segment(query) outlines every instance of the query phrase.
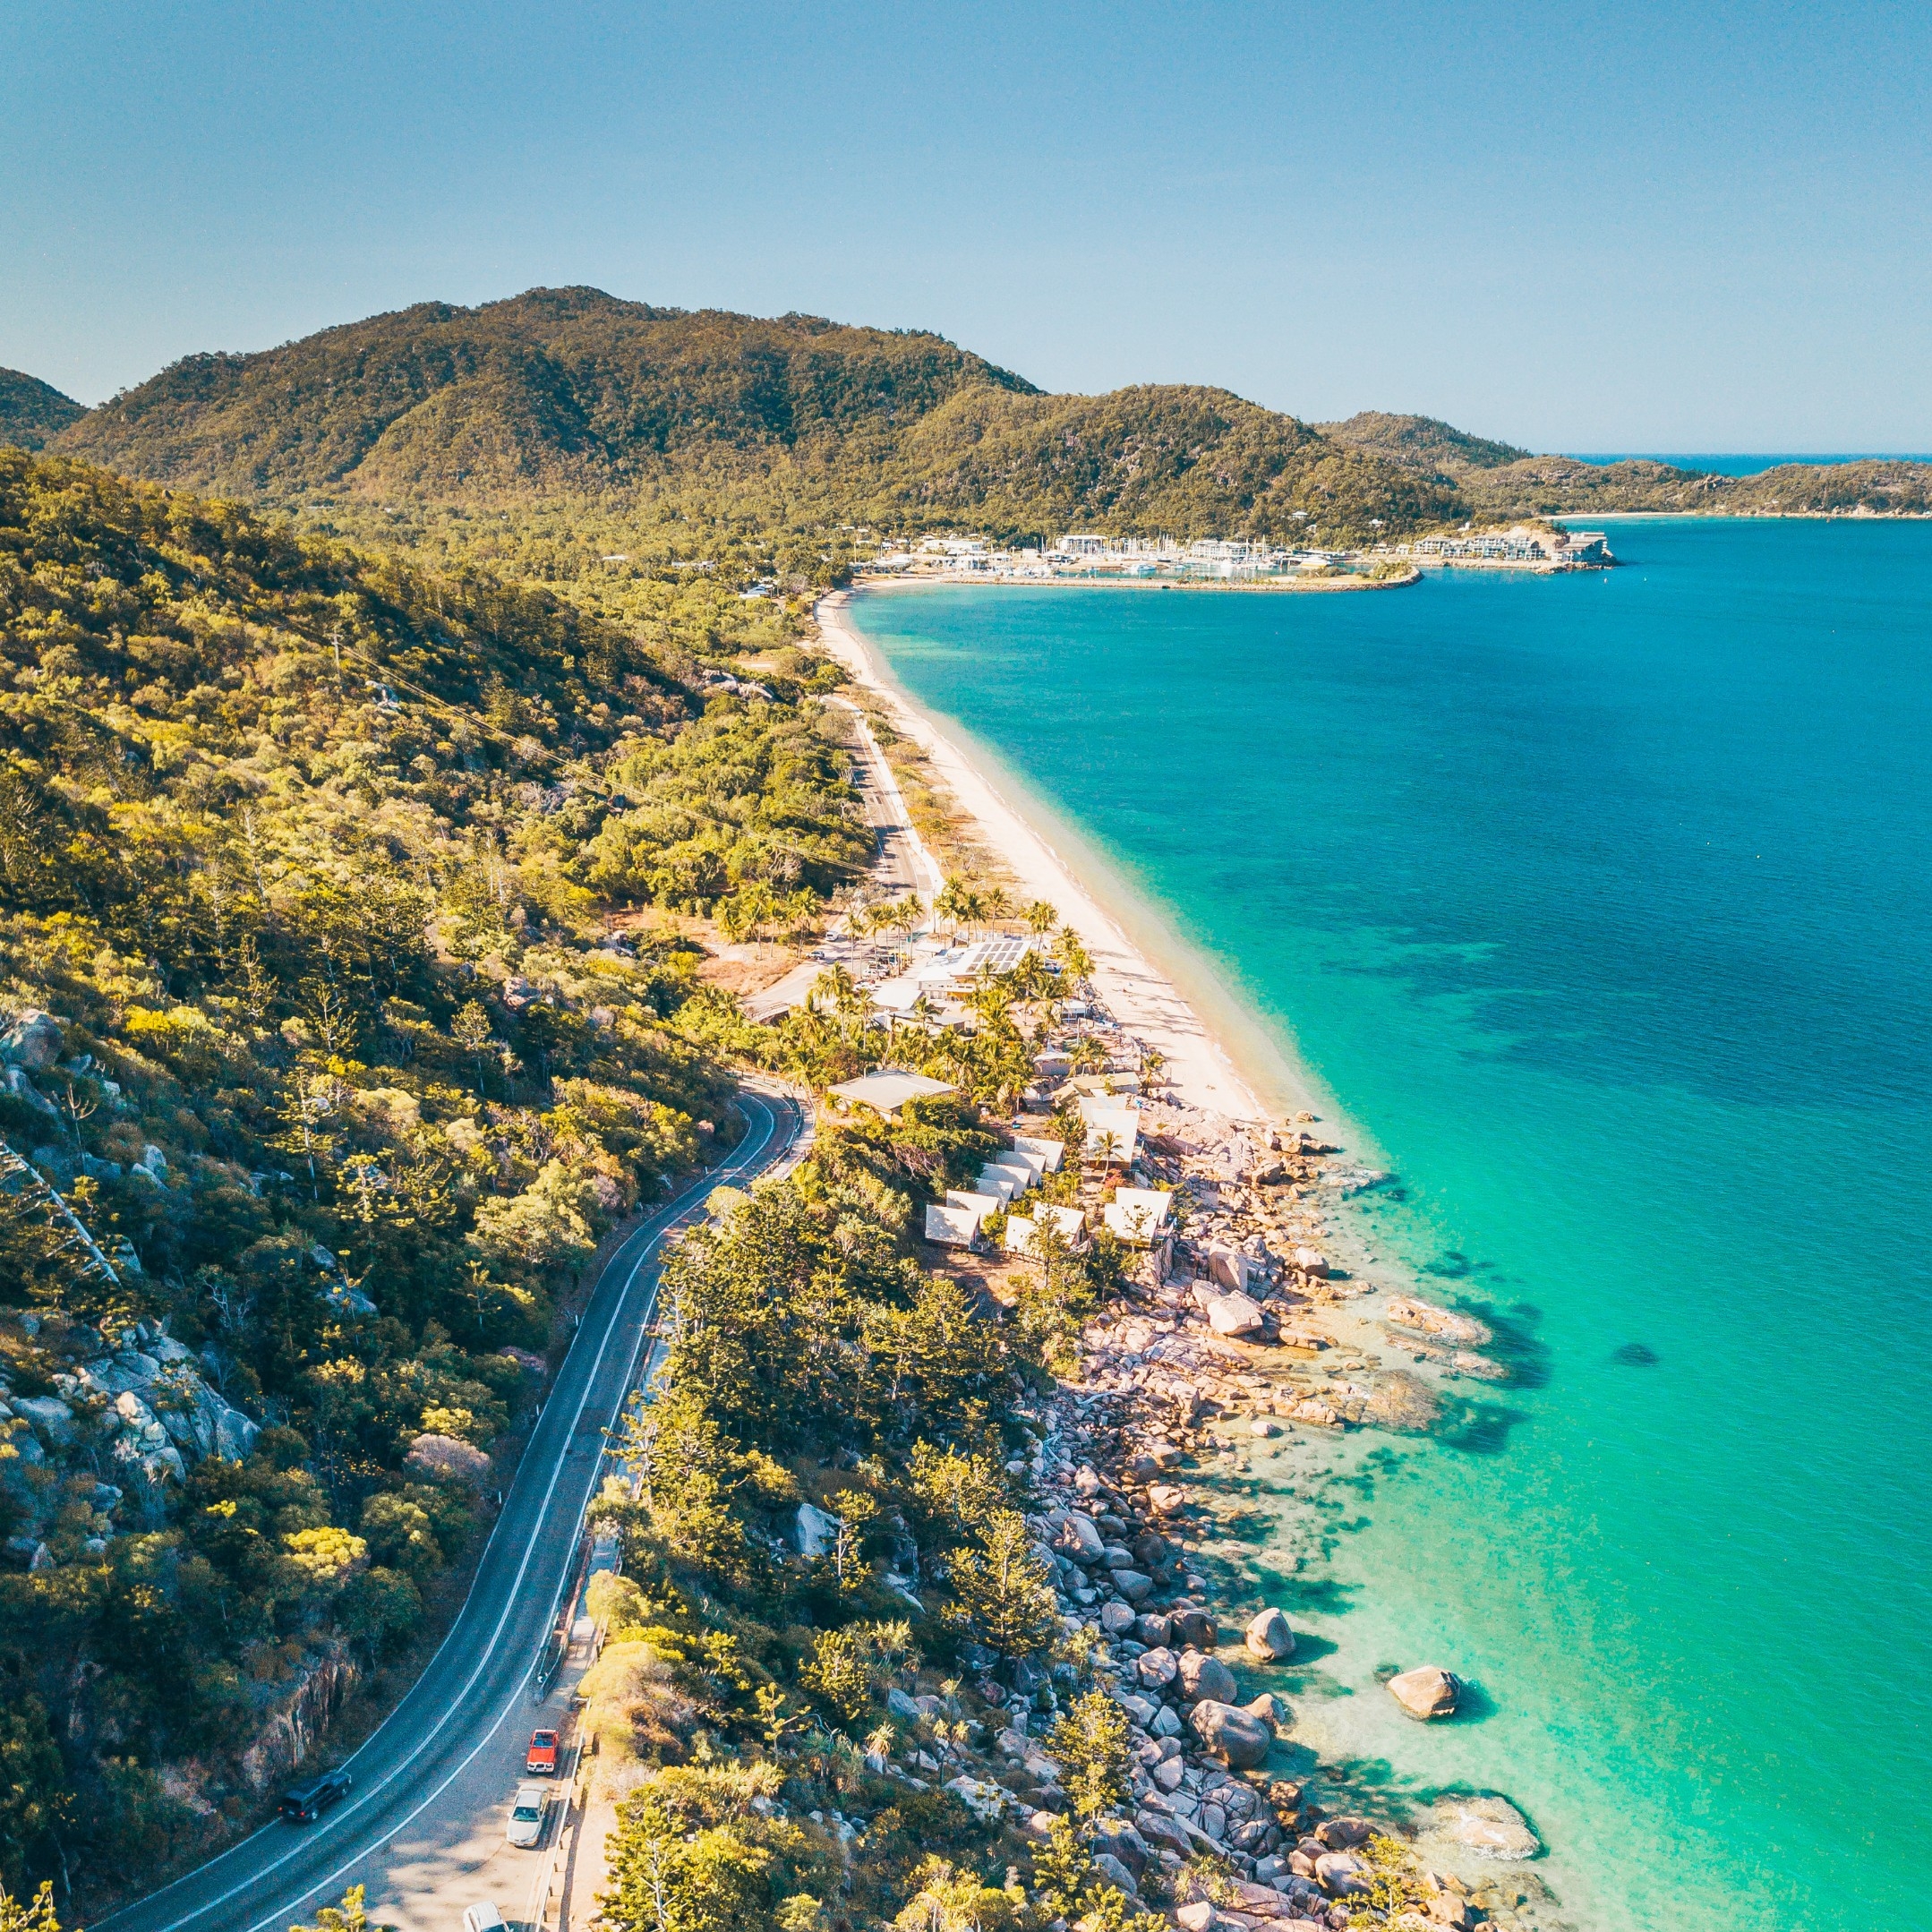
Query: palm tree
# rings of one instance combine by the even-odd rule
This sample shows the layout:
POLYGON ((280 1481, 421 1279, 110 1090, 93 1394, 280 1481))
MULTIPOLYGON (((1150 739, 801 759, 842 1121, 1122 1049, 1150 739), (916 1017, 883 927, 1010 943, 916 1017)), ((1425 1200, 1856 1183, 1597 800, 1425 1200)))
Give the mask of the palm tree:
POLYGON ((1049 902, 1043 900, 1037 900, 1027 906, 1022 915, 1030 933, 1037 937, 1044 936, 1060 923, 1057 910, 1049 902))
POLYGON ((983 917, 993 921, 1003 920, 1009 915, 1012 903, 1010 896, 1004 888, 996 885, 987 890, 982 902, 983 917))
POLYGON ((1069 1054, 1070 1064, 1075 1073, 1093 1073, 1104 1070, 1107 1058, 1107 1051, 1098 1038, 1091 1034, 1082 1034, 1073 1042, 1069 1054))
POLYGON ((1099 1158, 1103 1171, 1103 1179, 1121 1152, 1121 1142, 1116 1133, 1110 1129, 1101 1133, 1092 1142, 1093 1150, 1099 1158))
POLYGON ((1143 1080, 1150 1087, 1159 1082, 1160 1075, 1167 1062, 1167 1056, 1156 1047, 1143 1047, 1140 1057, 1143 1080))

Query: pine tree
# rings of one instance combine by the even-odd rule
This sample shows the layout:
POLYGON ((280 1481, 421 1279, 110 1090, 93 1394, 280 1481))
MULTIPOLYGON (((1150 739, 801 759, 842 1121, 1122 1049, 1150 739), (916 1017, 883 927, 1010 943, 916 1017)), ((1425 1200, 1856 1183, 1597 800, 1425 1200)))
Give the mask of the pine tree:
POLYGON ((1060 1629, 1057 1605, 1047 1567, 1031 1549, 1031 1534, 1020 1513, 1004 1509, 994 1512, 980 1533, 979 1545, 956 1551, 950 1560, 950 1577, 962 1613, 996 1651, 1009 1658, 1030 1657, 1046 1649, 1060 1629))
POLYGON ((1078 1698, 1056 1724, 1048 1740, 1048 1750, 1065 1774, 1065 1788, 1077 1815, 1083 1820, 1091 1820, 1125 1799, 1130 1731, 1126 1714, 1106 1691, 1095 1687, 1078 1698))

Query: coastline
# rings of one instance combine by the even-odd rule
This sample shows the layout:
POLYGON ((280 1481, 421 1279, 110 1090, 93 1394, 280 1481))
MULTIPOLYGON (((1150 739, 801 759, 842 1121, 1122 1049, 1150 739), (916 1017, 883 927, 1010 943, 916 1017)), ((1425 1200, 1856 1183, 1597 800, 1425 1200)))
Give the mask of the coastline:
MULTIPOLYGON (((1075 842, 1072 828, 1054 825, 1051 839, 1039 823, 1047 816, 1036 800, 1014 803, 987 772, 989 758, 967 755, 899 686, 868 641, 844 617, 854 593, 840 591, 822 599, 815 611, 823 644, 848 672, 885 706, 894 727, 923 750, 989 849, 1010 868, 1025 895, 1051 901, 1093 958, 1092 978, 1109 1010, 1129 1030, 1166 1056, 1167 1083, 1183 1103, 1234 1123, 1258 1124, 1301 1110, 1319 1114, 1333 1107, 1309 1074, 1266 1039, 1257 1023, 1244 1021, 1225 992, 1217 1001, 1210 987, 1197 984, 1184 995, 1174 963, 1157 957, 1144 935, 1133 936, 1083 880, 1106 868, 1095 853, 1071 863, 1056 847, 1075 842), (1203 1008, 1219 1007, 1211 1027, 1202 1016, 1203 1008), (1226 1039, 1238 1034, 1239 1060, 1226 1039)), ((1121 882, 1114 881, 1120 902, 1133 896, 1121 882)))
POLYGON ((1333 577, 1253 578, 1243 579, 1072 577, 1021 577, 1007 573, 935 571, 915 576, 884 576, 866 578, 851 591, 832 594, 832 597, 851 596, 859 591, 904 590, 928 586, 1046 589, 1166 591, 1290 594, 1373 591, 1406 587, 1421 580, 1421 569, 1412 563, 1403 575, 1373 579, 1347 573, 1333 577))
MULTIPOLYGON (((1380 1262, 1347 1205, 1366 1139, 1296 1066, 1290 1101, 1266 1113, 1238 1061, 1201 1017, 1235 1002, 1205 960, 1165 973, 1113 913, 1133 903, 1134 891, 976 743, 966 752, 899 686, 837 594, 816 610, 822 641, 927 757, 980 836, 1030 892, 1052 899, 1092 954, 1094 992, 1127 1037, 1167 1054, 1169 1092, 1148 1107, 1141 1184, 1177 1189, 1193 1201, 1184 1238, 1084 1328, 1080 1363, 1041 1407, 1032 1527, 1057 1554, 1071 1515, 1111 1509, 1103 1533, 1166 1543, 1188 1588, 1174 1616, 1205 1614, 1193 1641, 1232 1670, 1226 1694, 1274 1740, 1262 1769, 1239 1774, 1269 1801, 1245 1830, 1215 1811, 1216 1748, 1186 1749, 1180 1787, 1137 1774, 1129 1811, 1142 1850, 1207 1851, 1230 1865, 1233 1887, 1174 1915, 1186 1932, 1346 1927, 1348 1881, 1323 1862, 1330 1853, 1390 1832, 1449 1923, 1509 1932, 1573 1932, 1576 1920, 1552 1918, 1572 1874, 1501 1782, 1429 1774, 1440 1750, 1422 1741, 1392 1778, 1389 1745, 1435 1728, 1393 1696, 1376 1695, 1366 1715, 1378 1748, 1365 1756, 1355 1724, 1335 1719, 1389 1677, 1338 1632, 1307 1565, 1333 1577, 1321 1519, 1395 1443, 1426 1441, 1452 1404, 1511 1373, 1486 1354, 1492 1330, 1429 1298, 1402 1268, 1380 1262), (1275 1657, 1245 1634, 1287 1615, 1301 1625, 1303 1652, 1275 1657), (1330 1123, 1315 1133, 1282 1116, 1310 1102, 1302 1114, 1330 1123), (1345 1653, 1360 1680, 1332 1674, 1345 1653)), ((1062 1605, 1113 1643, 1121 1699, 1142 1753, 1158 1748, 1158 1679, 1139 1664, 1144 1639, 1160 1666, 1164 1605, 1146 1623, 1082 1595, 1062 1605)), ((1398 1632, 1381 1650, 1415 1663, 1411 1604, 1388 1600, 1398 1632)), ((1445 1671, 1457 1706, 1469 1688, 1445 1671)))

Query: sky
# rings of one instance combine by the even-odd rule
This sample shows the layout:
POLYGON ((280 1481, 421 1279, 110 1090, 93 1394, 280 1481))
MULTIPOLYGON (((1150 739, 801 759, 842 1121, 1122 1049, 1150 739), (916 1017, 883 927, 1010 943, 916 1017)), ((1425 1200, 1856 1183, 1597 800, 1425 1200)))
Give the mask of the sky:
POLYGON ((1909 4, 555 4, 553 0, 311 0, 0 4, 0 358, 91 404, 196 350, 258 348, 423 299, 476 303, 538 285, 590 284, 639 301, 935 329, 1051 389, 1097 391, 1140 380, 1211 382, 1315 422, 1372 408, 1420 412, 1543 450, 1932 452, 1932 6, 1909 4))

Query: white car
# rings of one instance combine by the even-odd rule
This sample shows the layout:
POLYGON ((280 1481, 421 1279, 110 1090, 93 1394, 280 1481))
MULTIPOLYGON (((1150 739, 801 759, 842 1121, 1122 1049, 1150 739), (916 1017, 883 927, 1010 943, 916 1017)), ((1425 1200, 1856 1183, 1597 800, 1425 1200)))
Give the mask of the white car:
POLYGON ((543 1836, 545 1809, 551 1794, 545 1786, 527 1782, 517 1787, 507 1830, 507 1841, 509 1845, 519 1848, 534 1848, 543 1836))
POLYGON ((466 1908, 463 1916, 465 1932, 504 1932, 505 1921, 493 1903, 484 1902, 466 1908))

